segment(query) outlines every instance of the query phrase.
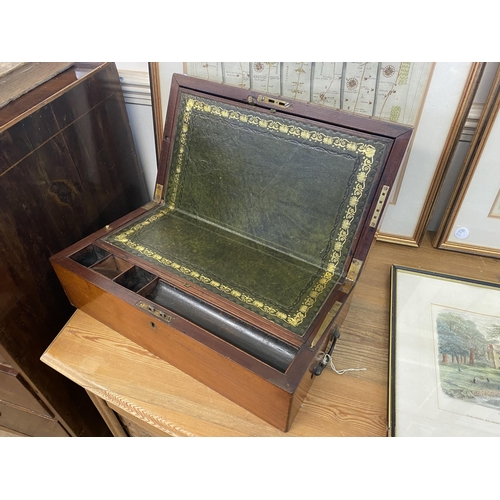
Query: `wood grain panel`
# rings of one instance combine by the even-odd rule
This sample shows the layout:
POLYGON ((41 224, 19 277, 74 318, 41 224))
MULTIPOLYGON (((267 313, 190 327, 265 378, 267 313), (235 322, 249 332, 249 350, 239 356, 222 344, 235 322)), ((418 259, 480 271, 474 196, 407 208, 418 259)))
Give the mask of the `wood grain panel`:
POLYGON ((29 436, 38 437, 68 437, 68 434, 56 419, 49 419, 23 410, 14 406, 0 402, 0 427, 10 429, 13 431, 29 436))
POLYGON ((148 198, 141 169, 138 163, 116 68, 113 64, 78 64, 1 109, 0 126, 0 344, 17 370, 34 389, 37 394, 76 435, 108 434, 108 430, 86 394, 81 389, 40 362, 40 356, 74 311, 67 299, 49 262, 50 256, 146 202, 148 198))
POLYGON ((54 418, 50 411, 41 401, 31 389, 28 383, 23 379, 22 375, 13 369, 0 363, 0 401, 7 403, 11 403, 50 418, 54 418))

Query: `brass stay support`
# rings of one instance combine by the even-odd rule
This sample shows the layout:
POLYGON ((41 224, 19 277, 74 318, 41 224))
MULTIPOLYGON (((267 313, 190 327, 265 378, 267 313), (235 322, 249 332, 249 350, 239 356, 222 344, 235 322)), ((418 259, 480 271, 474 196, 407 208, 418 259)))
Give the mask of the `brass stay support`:
POLYGON ((363 262, 363 261, 357 259, 353 259, 350 266, 344 283, 340 289, 341 292, 345 293, 349 293, 356 282, 358 278, 363 262))

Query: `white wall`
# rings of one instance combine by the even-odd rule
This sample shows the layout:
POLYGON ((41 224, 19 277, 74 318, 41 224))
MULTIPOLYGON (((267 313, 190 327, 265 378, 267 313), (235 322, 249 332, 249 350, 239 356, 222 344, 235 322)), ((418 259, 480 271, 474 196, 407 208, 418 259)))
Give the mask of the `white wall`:
POLYGON ((142 62, 122 63, 117 62, 116 64, 120 77, 125 101, 139 162, 144 172, 146 182, 150 199, 153 199, 156 181, 157 165, 156 150, 153 121, 151 95, 149 79, 148 62, 142 62))
MULTIPOLYGON (((139 160, 144 172, 150 198, 153 199, 157 172, 157 163, 150 84, 148 62, 116 62, 121 81, 135 145, 139 160)), ((163 113, 162 118, 162 124, 165 120, 172 73, 183 73, 183 62, 176 63, 159 63, 161 101, 163 113)))

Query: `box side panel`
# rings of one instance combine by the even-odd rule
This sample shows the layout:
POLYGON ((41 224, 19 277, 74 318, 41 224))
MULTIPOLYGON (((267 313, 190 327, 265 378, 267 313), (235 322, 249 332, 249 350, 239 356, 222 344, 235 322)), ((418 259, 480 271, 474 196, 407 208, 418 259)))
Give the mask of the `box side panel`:
POLYGON ((53 261, 54 268, 71 302, 74 306, 112 328, 131 340, 168 362, 279 429, 286 430, 291 406, 291 396, 289 392, 252 372, 181 331, 177 330, 174 326, 152 316, 117 296, 101 288, 53 261))

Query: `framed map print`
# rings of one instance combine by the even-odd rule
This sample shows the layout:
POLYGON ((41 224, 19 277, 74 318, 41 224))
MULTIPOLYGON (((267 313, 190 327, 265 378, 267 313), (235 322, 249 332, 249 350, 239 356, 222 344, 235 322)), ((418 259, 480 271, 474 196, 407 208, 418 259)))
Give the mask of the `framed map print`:
POLYGON ((500 162, 497 154, 500 137, 500 119, 498 115, 500 104, 500 70, 498 70, 474 136, 460 176, 450 202, 443 222, 438 231, 434 244, 439 248, 495 257, 500 257, 500 162))
POLYGON ((322 106, 335 108, 407 125, 415 125, 418 120, 421 108, 433 70, 434 64, 427 62, 240 62, 236 63, 222 62, 215 63, 205 62, 184 63, 184 71, 189 75, 284 97, 288 100, 311 102, 322 106))
POLYGON ((397 266, 393 266, 391 274, 391 319, 390 376, 388 425, 391 436, 402 437, 438 436, 443 437, 476 436, 500 436, 500 284, 484 282, 397 266))
MULTIPOLYGON (((155 117, 165 112, 160 102, 168 102, 168 89, 172 71, 183 72, 188 75, 281 96, 289 100, 304 101, 415 127, 414 134, 383 215, 376 239, 414 246, 418 246, 426 229, 446 171, 457 144, 483 70, 483 64, 468 62, 453 63, 411 62, 198 62, 168 63, 150 63, 157 82, 157 99, 153 87, 153 104, 155 117)), ((160 142, 163 116, 157 120, 157 137, 160 142)))

